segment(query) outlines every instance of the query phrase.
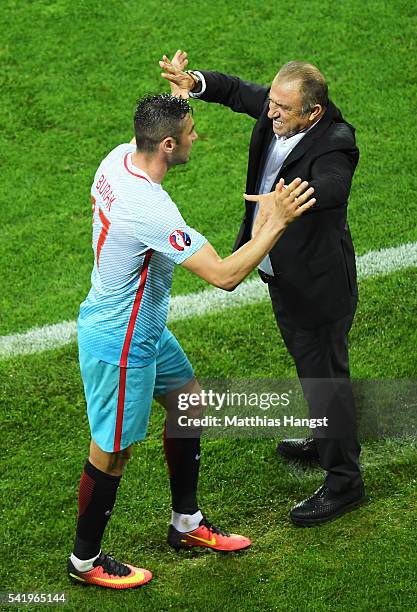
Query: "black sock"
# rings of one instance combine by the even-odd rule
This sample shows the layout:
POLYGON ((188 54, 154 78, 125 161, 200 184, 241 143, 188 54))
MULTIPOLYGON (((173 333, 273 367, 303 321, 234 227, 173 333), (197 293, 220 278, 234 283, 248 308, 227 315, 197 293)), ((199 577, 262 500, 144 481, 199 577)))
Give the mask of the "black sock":
POLYGON ((172 508, 175 512, 185 514, 193 514, 198 511, 197 493, 200 459, 200 437, 192 438, 176 438, 167 436, 167 429, 165 424, 163 440, 164 440, 164 450, 169 472, 172 501, 172 508))
POLYGON ((115 503, 117 491, 121 477, 107 474, 98 469, 87 460, 80 482, 78 504, 79 511, 76 535, 73 554, 80 559, 90 559, 100 552, 101 540, 115 503))

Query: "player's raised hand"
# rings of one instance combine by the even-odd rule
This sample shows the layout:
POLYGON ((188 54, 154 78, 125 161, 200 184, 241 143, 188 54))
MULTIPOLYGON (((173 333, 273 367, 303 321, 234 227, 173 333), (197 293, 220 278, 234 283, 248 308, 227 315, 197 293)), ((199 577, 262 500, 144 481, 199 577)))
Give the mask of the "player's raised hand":
POLYGON ((267 194, 259 195, 250 195, 244 194, 244 198, 248 201, 259 203, 259 208, 262 212, 262 217, 261 221, 262 225, 270 219, 273 223, 282 223, 285 227, 302 215, 305 211, 312 207, 317 199, 309 197, 314 193, 314 188, 308 186, 308 182, 304 181, 300 178, 296 178, 285 189, 283 178, 278 182, 274 191, 267 194))
POLYGON ((193 88, 195 84, 194 80, 191 75, 186 73, 184 70, 188 63, 187 54, 179 49, 175 55, 172 62, 165 54, 159 62, 160 67, 164 70, 160 75, 170 83, 172 95, 188 99, 189 93, 193 88))
MULTIPOLYGON (((273 209, 269 198, 264 198, 266 199, 257 200, 258 204, 258 209, 252 229, 252 237, 256 236, 259 231, 264 224, 270 217, 273 209)), ((284 190, 284 182, 280 181, 277 185, 276 189, 284 190)))

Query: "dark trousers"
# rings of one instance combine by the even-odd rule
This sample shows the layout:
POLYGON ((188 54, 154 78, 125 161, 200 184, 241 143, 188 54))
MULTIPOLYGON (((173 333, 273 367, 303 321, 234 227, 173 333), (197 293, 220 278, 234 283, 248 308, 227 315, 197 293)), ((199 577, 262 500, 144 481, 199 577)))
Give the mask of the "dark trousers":
POLYGON ((327 471, 326 484, 332 491, 339 492, 362 485, 362 478, 359 465, 360 445, 357 438, 356 413, 350 379, 348 351, 348 334, 352 324, 356 308, 355 301, 352 313, 341 319, 313 329, 299 328, 282 307, 277 288, 269 284, 269 291, 276 320, 282 336, 288 350, 294 359, 299 379, 309 408, 310 418, 328 418, 328 428, 313 429, 321 467, 327 471))

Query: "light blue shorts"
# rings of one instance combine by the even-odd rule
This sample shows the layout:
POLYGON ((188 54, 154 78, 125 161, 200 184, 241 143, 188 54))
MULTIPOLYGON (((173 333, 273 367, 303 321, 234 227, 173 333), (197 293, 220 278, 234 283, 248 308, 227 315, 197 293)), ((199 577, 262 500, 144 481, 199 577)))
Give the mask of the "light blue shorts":
POLYGON ((101 449, 107 452, 116 452, 129 446, 136 441, 144 439, 146 435, 153 397, 162 396, 169 392, 182 387, 194 377, 193 369, 186 355, 173 334, 165 327, 157 346, 155 360, 147 366, 122 368, 100 360, 81 350, 79 354, 81 375, 83 380, 88 416, 92 438, 101 449))

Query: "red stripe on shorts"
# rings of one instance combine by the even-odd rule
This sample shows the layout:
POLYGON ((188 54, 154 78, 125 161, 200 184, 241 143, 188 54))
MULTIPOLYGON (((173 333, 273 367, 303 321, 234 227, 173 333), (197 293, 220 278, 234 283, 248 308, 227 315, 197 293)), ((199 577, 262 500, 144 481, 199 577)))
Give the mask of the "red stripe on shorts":
POLYGON ((115 437, 114 442, 114 447, 113 451, 116 452, 120 451, 121 440, 123 420, 125 398, 126 378, 126 367, 119 367, 120 374, 119 379, 119 389, 118 402, 116 422, 115 437))
POLYGON ((141 273, 139 279, 139 283, 129 321, 122 352, 121 359, 119 365, 120 374, 119 379, 119 391, 115 433, 113 453, 120 451, 123 421, 125 399, 126 379, 126 370, 131 342, 142 299, 148 274, 149 261, 153 253, 152 248, 146 252, 141 273))

